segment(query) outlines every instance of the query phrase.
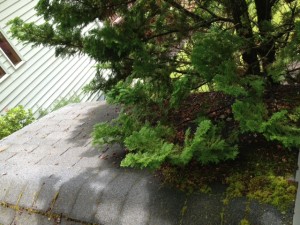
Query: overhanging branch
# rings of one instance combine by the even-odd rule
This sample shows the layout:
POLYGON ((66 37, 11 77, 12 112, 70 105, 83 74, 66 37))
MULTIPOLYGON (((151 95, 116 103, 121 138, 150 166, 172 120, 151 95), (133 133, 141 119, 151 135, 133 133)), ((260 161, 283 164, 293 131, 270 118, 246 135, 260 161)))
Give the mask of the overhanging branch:
POLYGON ((176 2, 172 0, 163 0, 169 4, 173 7, 177 9, 183 13, 187 16, 195 20, 202 20, 204 19, 199 16, 191 12, 183 7, 183 6, 176 2))

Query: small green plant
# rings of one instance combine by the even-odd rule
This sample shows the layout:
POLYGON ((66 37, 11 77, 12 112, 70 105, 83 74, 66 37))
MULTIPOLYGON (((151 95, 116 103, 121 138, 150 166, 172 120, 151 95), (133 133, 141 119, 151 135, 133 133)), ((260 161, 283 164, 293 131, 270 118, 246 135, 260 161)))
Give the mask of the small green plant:
POLYGON ((245 218, 240 221, 240 225, 250 225, 250 222, 246 219, 245 218))
POLYGON ((9 110, 2 116, 0 116, 0 139, 2 139, 7 136, 18 130, 31 123, 35 120, 31 111, 32 110, 25 110, 23 106, 18 106, 9 110))
POLYGON ((37 112, 39 112, 39 116, 40 118, 48 114, 50 112, 46 109, 41 109, 37 112))
POLYGON ((124 160, 122 161, 121 166, 157 169, 166 161, 167 161, 175 165, 186 165, 194 159, 203 164, 216 163, 229 159, 234 159, 238 152, 236 146, 230 147, 226 141, 220 136, 219 131, 209 120, 204 120, 200 122, 194 135, 191 135, 190 130, 187 130, 185 137, 185 141, 183 146, 173 144, 169 140, 174 139, 174 130, 171 128, 160 123, 155 126, 151 126, 146 120, 146 124, 137 123, 138 120, 133 120, 125 114, 121 114, 119 118, 115 120, 112 124, 104 123, 96 125, 93 132, 94 142, 95 145, 111 144, 117 142, 123 142, 125 146, 129 151, 124 160))
POLYGON ((65 97, 60 99, 54 102, 52 109, 52 111, 54 111, 59 109, 69 104, 75 103, 79 103, 80 101, 80 97, 78 95, 74 95, 70 97, 71 98, 65 97))
POLYGON ((39 116, 40 118, 48 114, 49 113, 59 109, 69 104, 75 103, 79 103, 81 101, 79 96, 78 95, 74 95, 70 97, 64 97, 54 102, 52 106, 51 105, 49 109, 40 109, 39 112, 39 116))

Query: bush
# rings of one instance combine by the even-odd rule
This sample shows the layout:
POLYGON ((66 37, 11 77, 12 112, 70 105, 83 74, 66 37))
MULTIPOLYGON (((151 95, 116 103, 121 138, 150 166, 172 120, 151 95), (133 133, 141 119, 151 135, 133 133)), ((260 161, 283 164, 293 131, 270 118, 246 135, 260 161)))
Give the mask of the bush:
POLYGON ((153 169, 160 167, 165 161, 175 165, 185 165, 195 159, 201 164, 218 163, 222 161, 235 158, 238 153, 237 145, 232 145, 233 136, 222 137, 222 128, 215 125, 208 119, 200 117, 193 123, 197 125, 196 131, 192 133, 191 129, 187 129, 185 133, 185 137, 182 142, 178 142, 177 137, 178 132, 175 127, 168 118, 174 109, 163 99, 152 94, 152 84, 145 84, 138 82, 133 85, 127 83, 121 82, 107 94, 107 99, 109 103, 122 103, 128 107, 120 113, 118 118, 109 123, 104 123, 96 125, 93 132, 94 144, 102 145, 106 144, 123 143, 129 152, 121 164, 122 166, 137 167, 142 168, 147 167, 153 169))
POLYGON ((239 136, 247 134, 264 136, 267 141, 283 144, 286 148, 300 147, 299 136, 299 117, 294 109, 299 106, 299 84, 296 80, 291 82, 289 65, 300 61, 300 8, 296 1, 280 1, 268 0, 262 1, 197 1, 162 1, 152 0, 131 2, 110 0, 91 1, 88 5, 83 1, 40 0, 36 7, 37 13, 44 17, 44 24, 26 23, 19 18, 10 21, 12 35, 22 41, 55 48, 57 55, 74 55, 78 53, 86 54, 98 62, 96 77, 86 90, 103 91, 111 102, 125 106, 120 119, 115 120, 113 124, 98 125, 94 130, 95 143, 109 143, 119 140, 129 149, 129 155, 121 165, 157 168, 163 161, 185 165, 193 159, 203 164, 214 163, 233 158, 238 154, 239 136), (195 105, 185 104, 201 89, 209 86, 210 99, 199 99, 197 112, 190 116, 195 105), (96 27, 85 32, 87 25, 93 23, 96 17, 104 24, 100 29, 96 27), (156 131, 161 127, 174 131, 171 135, 163 136, 156 131), (280 89, 284 83, 290 83, 292 88, 280 89), (227 113, 221 122, 218 112, 227 113), (181 115, 175 118, 176 110, 181 110, 181 115), (220 93, 228 98, 216 98, 220 93), (251 22, 251 18, 256 18, 256 23, 251 22), (118 21, 112 20, 118 16, 118 21))
POLYGON ((23 106, 18 106, 16 107, 11 109, 6 112, 6 114, 0 117, 0 139, 1 139, 24 127, 34 121, 34 118, 32 113, 31 110, 25 110, 23 106))

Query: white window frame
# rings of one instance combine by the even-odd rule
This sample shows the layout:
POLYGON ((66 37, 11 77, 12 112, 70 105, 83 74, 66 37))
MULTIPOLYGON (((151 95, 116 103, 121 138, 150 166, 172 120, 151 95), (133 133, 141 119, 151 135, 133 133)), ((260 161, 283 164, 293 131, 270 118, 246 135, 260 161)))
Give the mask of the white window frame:
POLYGON ((3 77, 0 77, 0 83, 1 83, 10 75, 7 69, 3 64, 4 63, 0 62, 0 67, 3 69, 5 73, 3 77))
POLYGON ((13 50, 14 50, 21 60, 16 66, 9 58, 4 51, 0 48, 0 51, 11 65, 15 70, 22 66, 23 65, 25 61, 23 57, 18 50, 10 40, 10 39, 4 30, 0 27, 0 31, 1 33, 5 38, 10 45, 13 50))

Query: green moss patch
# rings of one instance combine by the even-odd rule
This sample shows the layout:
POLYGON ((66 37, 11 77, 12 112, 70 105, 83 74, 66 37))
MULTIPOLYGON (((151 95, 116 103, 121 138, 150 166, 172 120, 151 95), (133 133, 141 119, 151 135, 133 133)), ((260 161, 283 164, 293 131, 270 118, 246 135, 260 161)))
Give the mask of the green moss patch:
POLYGON ((228 203, 231 199, 239 197, 246 197, 250 200, 258 200, 259 202, 269 204, 274 206, 283 212, 293 206, 297 190, 297 185, 294 180, 294 176, 297 169, 297 164, 298 152, 295 148, 294 150, 285 149, 277 143, 268 144, 262 137, 256 136, 248 136, 246 135, 241 138, 240 146, 241 152, 236 160, 215 165, 210 165, 202 166, 194 162, 190 163, 187 167, 176 167, 166 164, 157 172, 165 184, 173 186, 185 192, 193 192, 212 193, 211 184, 219 184, 226 185, 226 191, 224 199, 224 204, 228 203))
POLYGON ((236 174, 227 178, 226 181, 229 186, 228 187, 226 193, 225 203, 232 198, 246 196, 250 199, 254 199, 260 202, 270 204, 276 207, 282 211, 284 211, 291 207, 294 202, 295 197, 297 190, 295 183, 291 183, 285 178, 281 176, 269 175, 262 175, 251 177, 247 175, 236 174))

